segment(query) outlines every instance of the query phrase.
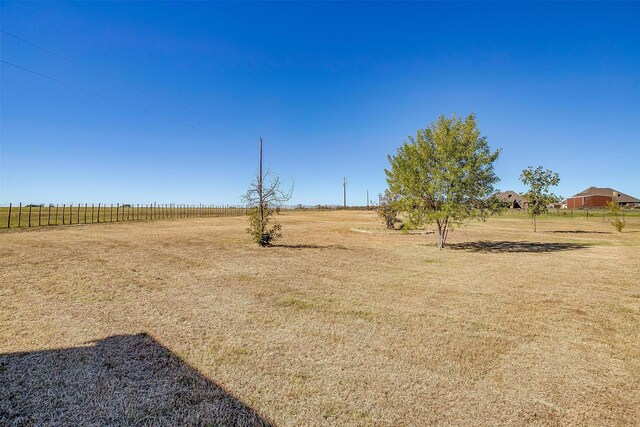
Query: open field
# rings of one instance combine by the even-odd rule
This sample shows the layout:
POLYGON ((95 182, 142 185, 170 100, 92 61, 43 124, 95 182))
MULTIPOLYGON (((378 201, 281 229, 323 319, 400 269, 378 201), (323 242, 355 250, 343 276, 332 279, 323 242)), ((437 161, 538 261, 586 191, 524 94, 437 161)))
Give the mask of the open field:
MULTIPOLYGON (((98 204, 90 205, 78 204, 71 206, 61 204, 57 206, 32 206, 30 213, 28 206, 22 206, 21 212, 18 205, 13 206, 10 213, 8 206, 0 206, 0 230, 10 228, 86 224, 110 222, 197 217, 238 216, 246 214, 245 208, 233 206, 208 206, 204 207, 162 206, 155 207, 135 205, 128 207, 118 207, 114 205, 105 205, 98 208, 98 204)), ((552 209, 542 218, 555 217, 570 219, 581 219, 606 221, 614 217, 604 209, 578 210, 570 210, 552 209)), ((621 210, 621 218, 626 219, 640 218, 640 209, 628 209, 621 210)), ((527 212, 523 210, 508 210, 502 216, 513 217, 527 217, 527 212)), ((315 209, 311 207, 305 207, 303 211, 326 210, 334 210, 335 206, 328 209, 315 209)), ((350 207, 349 210, 365 210, 365 207, 350 207)), ((289 206, 286 210, 300 210, 289 206)))
POLYGON ((50 228, 0 233, 0 424, 21 425, 40 419, 51 425, 95 424, 130 425, 222 424, 299 426, 346 425, 637 425, 640 413, 640 218, 632 217, 621 235, 603 221, 558 217, 540 218, 536 234, 526 216, 505 215, 452 232, 448 249, 437 251, 435 235, 427 230, 405 234, 385 231, 373 212, 287 212, 279 217, 285 236, 277 247, 263 249, 250 244, 244 217, 208 218, 50 228))

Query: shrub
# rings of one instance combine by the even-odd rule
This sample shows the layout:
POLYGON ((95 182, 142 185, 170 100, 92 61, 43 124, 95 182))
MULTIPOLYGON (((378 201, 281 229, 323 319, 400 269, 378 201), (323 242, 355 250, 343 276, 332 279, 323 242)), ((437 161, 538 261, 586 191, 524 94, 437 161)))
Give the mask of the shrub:
POLYGON ((391 193, 387 188, 384 193, 379 195, 379 205, 377 209, 377 213, 384 221, 387 229, 394 229, 397 222, 399 222, 397 216, 399 212, 398 205, 398 198, 391 193))
POLYGON ((267 205, 261 209, 257 206, 250 209, 249 216, 249 226, 246 230, 252 237, 255 243, 259 244, 261 246, 269 246, 273 241, 281 236, 281 225, 274 220, 273 217, 274 210, 267 205))
POLYGON ((610 214, 614 216, 614 219, 610 221, 612 225, 618 232, 622 232, 622 231, 626 224, 625 220, 620 218, 621 212, 621 208, 616 202, 610 201, 612 202, 607 203, 607 209, 610 214))

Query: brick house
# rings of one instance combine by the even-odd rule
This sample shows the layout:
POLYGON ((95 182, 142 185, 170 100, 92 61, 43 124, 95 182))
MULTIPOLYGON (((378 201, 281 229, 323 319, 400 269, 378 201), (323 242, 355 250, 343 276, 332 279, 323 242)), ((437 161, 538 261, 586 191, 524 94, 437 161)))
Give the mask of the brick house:
POLYGON ((603 208, 611 201, 617 202, 621 206, 640 206, 640 199, 635 198, 626 194, 620 192, 611 188, 605 188, 589 187, 589 188, 567 199, 567 208, 573 209, 603 208))

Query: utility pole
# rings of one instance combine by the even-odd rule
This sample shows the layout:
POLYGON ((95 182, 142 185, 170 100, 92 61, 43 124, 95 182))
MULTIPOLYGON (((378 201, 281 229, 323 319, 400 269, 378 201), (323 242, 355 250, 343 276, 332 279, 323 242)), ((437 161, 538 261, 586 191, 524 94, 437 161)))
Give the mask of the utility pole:
POLYGON ((343 177, 343 206, 345 210, 347 206, 346 199, 346 188, 347 184, 346 177, 343 177))
POLYGON ((259 168, 258 187, 259 203, 259 207, 260 217, 263 224, 264 219, 263 202, 263 171, 262 167, 263 163, 262 158, 263 160, 263 148, 262 150, 263 142, 261 136, 259 139, 259 168))

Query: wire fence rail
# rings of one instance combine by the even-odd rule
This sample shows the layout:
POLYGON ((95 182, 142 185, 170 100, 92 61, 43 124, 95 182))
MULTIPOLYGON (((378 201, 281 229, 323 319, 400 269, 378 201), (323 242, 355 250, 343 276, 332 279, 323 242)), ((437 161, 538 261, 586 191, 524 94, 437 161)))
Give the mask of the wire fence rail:
POLYGON ((243 206, 223 205, 210 205, 162 204, 90 204, 25 204, 19 203, 15 205, 11 203, 7 206, 0 207, 0 226, 6 229, 85 224, 159 220, 164 219, 193 218, 241 216, 248 214, 248 208, 243 206))
MULTIPOLYGON (((166 219, 220 217, 243 216, 249 213, 249 207, 233 205, 211 205, 163 204, 80 204, 11 204, 7 206, 0 206, 0 228, 29 228, 33 227, 140 221, 166 219)), ((606 221, 614 216, 605 209, 595 209, 550 209, 544 216, 549 216, 569 218, 606 221)), ((376 205, 362 206, 318 205, 290 205, 277 208, 277 212, 284 211, 299 211, 372 210, 376 209, 376 205)), ((635 217, 640 218, 640 209, 622 209, 619 215, 622 219, 635 217)), ((510 209, 501 215, 528 216, 527 210, 510 209)))
MULTIPOLYGON (((587 209, 564 209, 550 208, 546 213, 539 215, 542 217, 555 217, 571 219, 601 220, 604 221, 611 219, 618 218, 623 220, 627 218, 636 218, 640 217, 640 208, 629 208, 627 207, 621 208, 617 215, 609 211, 607 208, 592 207, 587 209)), ((509 209, 502 213, 502 215, 509 216, 509 215, 518 216, 529 216, 529 212, 525 209, 509 209)))

